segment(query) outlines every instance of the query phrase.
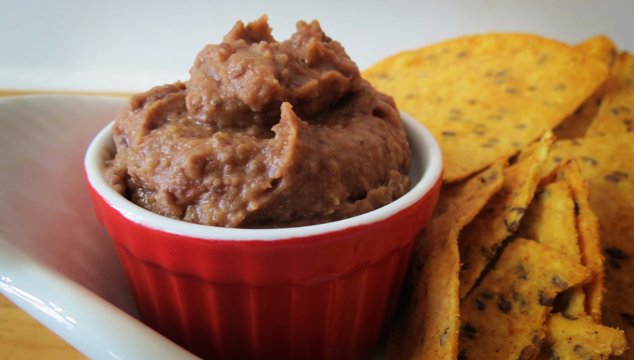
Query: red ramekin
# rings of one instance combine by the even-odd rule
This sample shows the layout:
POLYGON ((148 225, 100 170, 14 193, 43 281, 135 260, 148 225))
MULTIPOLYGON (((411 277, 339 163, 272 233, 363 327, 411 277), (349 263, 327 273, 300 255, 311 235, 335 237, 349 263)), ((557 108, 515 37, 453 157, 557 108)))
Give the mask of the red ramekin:
POLYGON ((225 359, 356 359, 369 357, 381 339, 394 308, 417 233, 425 227, 436 203, 441 181, 442 159, 438 144, 425 128, 406 114, 402 114, 412 153, 411 177, 413 186, 408 193, 390 204, 365 214, 342 220, 318 225, 276 229, 237 229, 206 226, 169 219, 139 207, 115 191, 104 179, 105 161, 113 156, 112 123, 103 129, 90 144, 85 157, 85 171, 96 215, 111 235, 132 288, 142 321, 175 342, 204 358, 225 359))

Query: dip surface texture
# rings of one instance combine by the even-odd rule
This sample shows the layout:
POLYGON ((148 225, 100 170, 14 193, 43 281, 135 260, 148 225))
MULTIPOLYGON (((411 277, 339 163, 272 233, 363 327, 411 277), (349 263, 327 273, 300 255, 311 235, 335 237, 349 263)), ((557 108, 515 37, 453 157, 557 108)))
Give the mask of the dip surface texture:
POLYGON ((358 69, 340 44, 325 35, 317 22, 298 22, 296 33, 287 41, 276 42, 264 17, 248 25, 238 22, 220 45, 208 45, 197 56, 188 82, 160 86, 133 97, 128 107, 116 118, 114 130, 116 155, 107 165, 106 178, 117 190, 142 207, 168 217, 201 224, 232 227, 275 227, 309 225, 341 219, 367 212, 391 202, 408 191, 410 184, 408 174, 410 152, 400 117, 392 99, 376 91, 361 77, 358 69))

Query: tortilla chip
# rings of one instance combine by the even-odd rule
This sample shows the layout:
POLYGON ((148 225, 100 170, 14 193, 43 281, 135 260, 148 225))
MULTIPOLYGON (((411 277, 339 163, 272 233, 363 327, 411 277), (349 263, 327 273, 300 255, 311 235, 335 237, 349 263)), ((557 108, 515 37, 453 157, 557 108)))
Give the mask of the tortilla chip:
POLYGON ((455 359, 458 351, 459 314, 458 277, 460 263, 457 245, 458 234, 463 227, 474 218, 491 196, 501 188, 503 163, 499 161, 487 170, 465 182, 443 187, 435 213, 426 230, 422 235, 414 259, 414 269, 417 269, 413 295, 405 316, 390 335, 385 355, 385 359, 455 359))
MULTIPOLYGON (((557 181, 546 185, 537 192, 527 211, 515 236, 532 239, 557 250, 577 263, 581 263, 581 257, 576 226, 575 207, 572 192, 568 184, 563 181, 557 181)), ((581 288, 570 289, 566 297, 564 312, 569 315, 578 316, 585 313, 585 294, 581 288)))
MULTIPOLYGON (((586 301, 587 303, 586 295, 582 287, 576 287, 571 289, 570 289, 565 293, 566 297, 565 302, 562 306, 565 306, 562 310, 565 316, 572 317, 577 317, 581 316, 586 315, 586 301)), ((584 286, 588 285, 586 283, 584 286)))
POLYGON ((588 129, 587 136, 619 135, 625 133, 634 132, 634 56, 626 52, 619 55, 612 69, 610 77, 606 84, 606 92, 597 115, 588 129))
POLYGON ((559 139, 566 139, 581 138, 585 136, 588 128, 597 114, 603 97, 605 92, 605 86, 600 86, 595 93, 588 98, 578 109, 556 128, 553 131, 554 135, 559 139))
POLYGON ((492 270, 461 304, 460 358, 469 360, 480 359, 532 359, 537 355, 544 337, 544 324, 553 304, 555 296, 568 288, 583 283, 590 275, 590 271, 548 246, 530 240, 516 239, 506 247, 492 270))
POLYGON ((571 190, 567 183, 562 181, 558 181, 547 185, 536 194, 535 198, 529 206, 518 231, 515 236, 532 239, 549 246, 561 252, 574 261, 581 263, 581 258, 577 236, 575 217, 574 203, 571 190))
MULTIPOLYGON (((598 112, 600 104, 605 92, 605 82, 571 115, 556 128, 553 132, 555 136, 559 139, 584 137, 590 124, 598 112)), ((610 38, 604 35, 597 35, 582 42, 576 45, 575 48, 605 64, 609 70, 612 66, 618 53, 617 47, 610 38)))
POLYGON ((615 43, 610 38, 605 35, 597 35, 583 41, 575 46, 575 48, 605 64, 607 68, 611 68, 615 61, 618 55, 618 49, 615 43))
POLYGON ((623 354, 627 346, 624 334, 622 330, 607 327, 596 323, 588 316, 584 316, 576 318, 567 318, 559 314, 552 314, 549 318, 546 327, 546 338, 539 359, 558 359, 562 360, 583 359, 608 359, 610 355, 617 356, 623 354))
POLYGON ((604 272, 604 258, 602 254, 599 233, 599 224, 596 216, 590 207, 588 189, 588 185, 583 176, 576 160, 571 160, 565 162, 558 170, 559 179, 564 180, 570 187, 572 191, 574 202, 579 243, 581 254, 581 263, 593 272, 592 280, 583 287, 586 294, 586 311, 597 323, 601 322, 601 307, 603 299, 605 277, 604 272))
MULTIPOLYGON (((589 202, 599 221, 603 251, 606 257, 605 276, 606 293, 604 294, 602 310, 604 324, 625 330, 627 342, 634 345, 634 139, 634 132, 620 136, 598 137, 560 141, 555 144, 549 158, 553 165, 569 157, 577 158, 589 187, 589 202)), ((634 351, 630 350, 624 355, 628 358, 634 358, 634 351)))
POLYGON ((506 239, 518 229, 522 217, 533 196, 542 173, 542 167, 545 161, 552 139, 551 135, 547 134, 537 143, 522 153, 518 162, 504 170, 504 182, 502 190, 493 196, 482 211, 467 227, 459 239, 460 257, 463 264, 460 274, 460 298, 463 299, 473 287, 491 259, 495 256, 503 242, 506 239))
POLYGON ((416 50, 400 53, 384 60, 365 71, 363 75, 378 89, 394 97, 399 108, 411 114, 425 125, 439 141, 444 157, 445 182, 458 181, 488 166, 500 157, 508 158, 538 138, 548 129, 554 128, 577 109, 607 77, 607 70, 604 64, 563 43, 534 35, 493 33, 458 38, 416 50))

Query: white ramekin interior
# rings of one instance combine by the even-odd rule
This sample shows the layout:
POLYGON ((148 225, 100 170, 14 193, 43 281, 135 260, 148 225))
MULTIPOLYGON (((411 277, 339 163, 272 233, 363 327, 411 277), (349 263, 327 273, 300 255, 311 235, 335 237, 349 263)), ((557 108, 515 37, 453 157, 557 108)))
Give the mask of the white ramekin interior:
POLYGON ((441 176, 442 166, 442 157, 440 149, 432 134, 418 122, 405 113, 401 113, 412 152, 410 175, 413 185, 409 192, 391 203, 367 213, 341 220, 316 225, 287 228, 261 229, 248 229, 217 227, 190 223, 169 218, 156 214, 133 203, 113 189, 104 178, 105 161, 111 158, 115 150, 112 135, 113 122, 108 125, 98 133, 89 146, 84 161, 87 178, 90 184, 103 199, 129 220, 151 228, 175 234, 202 239, 233 240, 279 240, 305 237, 342 230, 347 228, 364 225, 383 220, 388 218, 412 205, 428 193, 441 176))

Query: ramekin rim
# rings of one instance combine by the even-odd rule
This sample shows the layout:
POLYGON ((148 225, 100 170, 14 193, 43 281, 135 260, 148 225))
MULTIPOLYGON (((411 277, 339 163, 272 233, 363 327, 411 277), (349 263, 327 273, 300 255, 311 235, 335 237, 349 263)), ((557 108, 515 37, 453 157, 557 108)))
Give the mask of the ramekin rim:
POLYGON ((411 147, 413 147, 412 140, 425 151, 420 160, 423 167, 421 179, 404 195, 390 203, 372 211, 345 219, 314 225, 296 227, 255 229, 247 228, 230 228, 196 224, 169 218, 152 212, 137 205, 120 194, 107 182, 103 175, 103 153, 106 147, 112 144, 112 122, 100 130, 90 143, 84 156, 84 169, 88 184, 106 203, 120 213, 128 220, 152 229, 177 235, 205 240, 246 241, 276 241, 288 239, 304 238, 328 233, 332 233, 355 227, 363 227, 389 218, 410 207, 429 193, 442 176, 442 153, 436 140, 426 128, 407 113, 401 111, 401 115, 411 147))

